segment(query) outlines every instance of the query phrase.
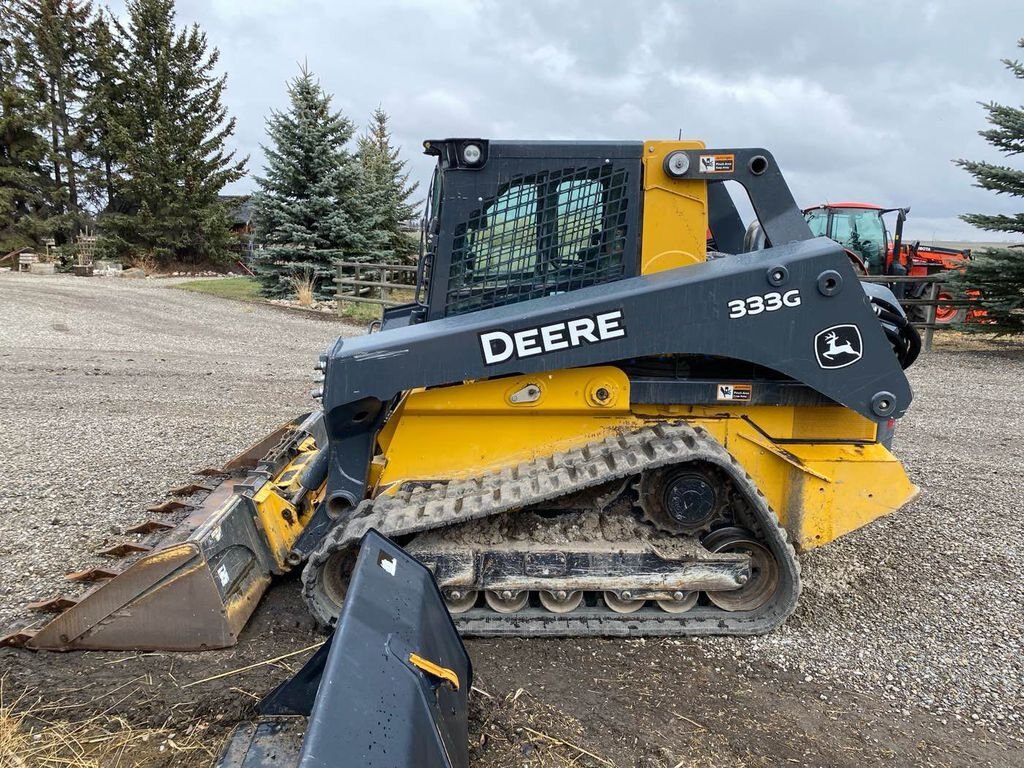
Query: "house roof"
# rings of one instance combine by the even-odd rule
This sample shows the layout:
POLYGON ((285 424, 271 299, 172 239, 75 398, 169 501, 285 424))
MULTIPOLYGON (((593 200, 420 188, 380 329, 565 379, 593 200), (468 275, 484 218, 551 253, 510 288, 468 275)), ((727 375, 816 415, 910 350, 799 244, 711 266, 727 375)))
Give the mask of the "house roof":
POLYGON ((246 224, 250 223, 252 215, 252 206, 251 197, 247 195, 219 195, 218 198, 221 202, 229 206, 229 214, 231 218, 232 224, 246 224))

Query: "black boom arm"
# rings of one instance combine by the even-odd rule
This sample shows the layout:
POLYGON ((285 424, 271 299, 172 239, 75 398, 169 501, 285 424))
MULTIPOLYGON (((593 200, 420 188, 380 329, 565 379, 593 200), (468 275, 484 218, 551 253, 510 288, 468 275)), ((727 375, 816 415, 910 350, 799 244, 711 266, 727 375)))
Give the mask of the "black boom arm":
POLYGON ((375 438, 389 402, 406 390, 498 376, 606 364, 622 360, 668 354, 713 356, 745 361, 772 369, 871 419, 882 421, 904 414, 911 401, 911 389, 845 253, 832 240, 817 238, 655 274, 625 279, 572 292, 336 342, 327 357, 323 401, 329 448, 328 503, 337 511, 362 501, 375 438))

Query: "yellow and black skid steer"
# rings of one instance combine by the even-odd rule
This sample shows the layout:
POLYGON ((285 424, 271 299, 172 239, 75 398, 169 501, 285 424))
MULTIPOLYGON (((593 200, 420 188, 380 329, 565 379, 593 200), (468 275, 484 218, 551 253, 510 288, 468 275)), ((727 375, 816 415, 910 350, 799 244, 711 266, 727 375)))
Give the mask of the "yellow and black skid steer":
POLYGON ((694 141, 594 142, 515 142, 465 138, 426 141, 425 151, 437 160, 426 209, 416 297, 409 305, 388 309, 373 334, 337 340, 320 358, 322 410, 283 429, 268 457, 202 505, 201 524, 189 524, 34 634, 26 630, 12 640, 40 648, 195 648, 230 644, 273 575, 304 564, 303 595, 315 617, 327 627, 338 621, 359 542, 373 528, 429 568, 461 633, 490 636, 749 634, 771 631, 788 617, 800 594, 798 551, 818 547, 899 508, 918 493, 890 450, 895 424, 913 397, 904 372, 920 351, 920 341, 888 288, 860 283, 844 251, 829 239, 813 237, 770 152, 754 148, 709 149, 694 141), (745 189, 762 232, 760 249, 744 253, 745 228, 724 181, 745 189))

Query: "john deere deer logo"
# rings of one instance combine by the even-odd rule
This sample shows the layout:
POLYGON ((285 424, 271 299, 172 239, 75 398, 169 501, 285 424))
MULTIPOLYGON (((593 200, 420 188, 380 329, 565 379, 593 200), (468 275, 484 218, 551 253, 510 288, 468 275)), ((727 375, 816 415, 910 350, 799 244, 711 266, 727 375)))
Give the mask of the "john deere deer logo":
POLYGON ((820 367, 824 369, 833 369, 842 368, 853 364, 861 359, 863 352, 863 345, 861 335, 858 327, 852 324, 832 326, 816 334, 814 342, 816 358, 820 367))

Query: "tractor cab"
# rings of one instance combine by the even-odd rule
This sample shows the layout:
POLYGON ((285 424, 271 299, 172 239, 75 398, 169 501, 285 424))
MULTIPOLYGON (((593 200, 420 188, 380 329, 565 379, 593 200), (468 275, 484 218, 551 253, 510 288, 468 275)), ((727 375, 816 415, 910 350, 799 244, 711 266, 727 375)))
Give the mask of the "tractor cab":
POLYGON ((820 205, 803 210, 804 215, 813 234, 817 236, 826 236, 843 246, 866 274, 906 274, 906 266, 903 262, 901 245, 903 227, 909 208, 886 208, 867 203, 844 202, 820 205), (891 238, 884 217, 888 213, 897 213, 895 230, 891 238))

